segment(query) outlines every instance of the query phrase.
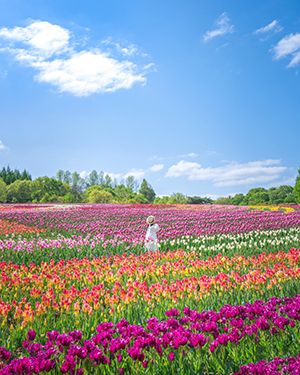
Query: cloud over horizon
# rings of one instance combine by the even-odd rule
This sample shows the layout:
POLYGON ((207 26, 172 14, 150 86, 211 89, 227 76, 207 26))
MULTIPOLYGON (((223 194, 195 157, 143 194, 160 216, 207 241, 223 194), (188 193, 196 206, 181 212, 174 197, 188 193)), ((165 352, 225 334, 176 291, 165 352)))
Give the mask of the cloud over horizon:
POLYGON ((153 172, 157 172, 161 171, 164 167, 164 164, 156 164, 152 165, 149 169, 149 171, 153 172))
POLYGON ((194 181, 211 181, 215 187, 221 187, 247 185, 262 183, 276 180, 281 177, 283 173, 287 170, 287 167, 281 165, 281 161, 279 160, 268 159, 268 160, 255 161, 244 163, 231 162, 219 167, 204 167, 200 164, 196 162, 190 162, 182 160, 170 167, 165 176, 170 178, 181 177, 185 177, 189 180, 194 181))
POLYGON ((122 89, 131 89, 135 84, 145 85, 147 80, 146 76, 151 70, 153 63, 142 63, 139 58, 147 56, 139 53, 138 47, 134 45, 122 46, 118 43, 103 43, 101 48, 86 47, 82 49, 78 49, 75 37, 70 30, 49 22, 36 20, 31 22, 27 27, 0 28, 0 40, 2 40, 0 51, 11 54, 17 62, 36 71, 35 80, 39 82, 51 84, 61 93, 67 93, 77 96, 87 96, 92 94, 113 92, 122 89))

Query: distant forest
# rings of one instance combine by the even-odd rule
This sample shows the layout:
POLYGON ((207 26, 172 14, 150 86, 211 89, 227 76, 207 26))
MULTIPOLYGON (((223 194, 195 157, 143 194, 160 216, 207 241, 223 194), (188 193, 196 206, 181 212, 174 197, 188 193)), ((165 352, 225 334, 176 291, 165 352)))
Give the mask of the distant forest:
POLYGON ((110 175, 103 172, 92 171, 86 178, 82 178, 78 172, 74 172, 58 170, 55 177, 39 177, 33 180, 31 175, 27 170, 21 171, 17 169, 12 169, 8 166, 1 169, 0 174, 0 202, 5 203, 47 203, 51 202, 64 203, 141 203, 145 204, 149 203, 160 204, 223 204, 246 205, 269 204, 293 204, 300 203, 300 168, 295 182, 295 186, 284 185, 267 189, 260 187, 251 189, 245 194, 237 194, 233 196, 219 198, 215 200, 208 197, 196 196, 187 196, 178 192, 168 196, 158 197, 153 188, 147 180, 143 179, 141 183, 132 176, 128 176, 125 180, 119 181, 112 179, 110 175))

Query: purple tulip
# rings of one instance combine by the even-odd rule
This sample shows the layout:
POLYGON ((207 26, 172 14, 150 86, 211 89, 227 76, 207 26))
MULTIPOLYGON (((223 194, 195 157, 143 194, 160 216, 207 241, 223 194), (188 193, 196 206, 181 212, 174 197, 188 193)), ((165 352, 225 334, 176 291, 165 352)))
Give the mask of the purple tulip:
POLYGON ((36 332, 34 330, 30 329, 27 333, 27 336, 28 340, 32 341, 34 340, 36 336, 36 332))

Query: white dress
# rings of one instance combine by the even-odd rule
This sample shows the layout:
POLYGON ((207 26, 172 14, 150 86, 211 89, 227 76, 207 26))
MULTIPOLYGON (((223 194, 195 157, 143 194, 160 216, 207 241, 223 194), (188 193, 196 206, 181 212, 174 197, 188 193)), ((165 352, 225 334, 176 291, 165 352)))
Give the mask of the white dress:
POLYGON ((157 233, 160 229, 159 225, 157 224, 153 224, 155 225, 149 225, 149 226, 146 233, 145 243, 145 247, 147 251, 156 251, 158 250, 158 246, 157 233))

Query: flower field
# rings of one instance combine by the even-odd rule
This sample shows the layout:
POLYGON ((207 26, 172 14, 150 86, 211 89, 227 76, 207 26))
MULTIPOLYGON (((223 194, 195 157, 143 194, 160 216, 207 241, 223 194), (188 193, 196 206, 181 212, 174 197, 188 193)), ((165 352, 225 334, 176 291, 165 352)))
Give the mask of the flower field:
POLYGON ((82 205, 66 206, 44 205, 0 206, 0 374, 66 373, 71 374, 298 374, 300 347, 300 211, 298 206, 285 210, 266 210, 244 207, 212 205, 191 206, 185 205, 82 205), (145 219, 150 214, 155 216, 161 229, 159 233, 160 251, 147 253, 142 246, 146 230, 145 219))

